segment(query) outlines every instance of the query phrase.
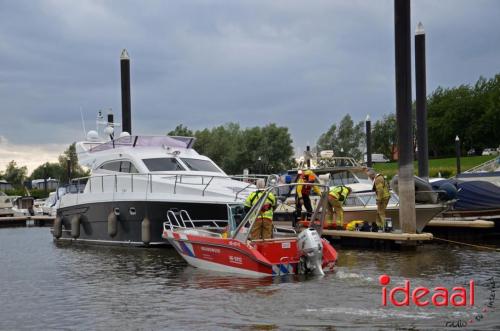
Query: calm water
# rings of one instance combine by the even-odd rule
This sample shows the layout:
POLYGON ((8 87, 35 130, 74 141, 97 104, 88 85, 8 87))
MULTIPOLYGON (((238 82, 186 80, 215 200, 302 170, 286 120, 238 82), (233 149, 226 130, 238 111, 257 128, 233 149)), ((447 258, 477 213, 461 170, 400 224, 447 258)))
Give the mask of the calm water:
MULTIPOLYGON (((421 247, 415 252, 387 252, 339 249, 340 258, 337 271, 322 278, 289 277, 273 279, 252 279, 204 271, 187 266, 172 249, 147 249, 59 246, 53 243, 48 228, 14 228, 0 230, 0 330, 39 329, 146 329, 202 330, 243 329, 257 330, 290 329, 310 330, 359 329, 434 329, 444 326, 447 321, 473 319, 490 300, 489 278, 493 277, 500 288, 500 253, 475 250, 456 246, 428 245, 421 247), (412 287, 421 286, 434 287, 440 285, 449 288, 465 285, 472 277, 476 282, 476 308, 449 308, 381 307, 381 288, 377 279, 382 273, 392 276, 391 287, 410 279, 412 287)), ((493 309, 483 313, 481 321, 475 321, 465 329, 500 329, 499 296, 493 303, 493 309)))

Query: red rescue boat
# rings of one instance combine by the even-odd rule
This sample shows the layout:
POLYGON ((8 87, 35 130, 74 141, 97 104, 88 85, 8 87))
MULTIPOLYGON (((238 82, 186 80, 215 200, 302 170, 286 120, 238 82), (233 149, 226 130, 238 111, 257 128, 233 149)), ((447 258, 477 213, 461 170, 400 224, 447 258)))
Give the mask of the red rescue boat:
MULTIPOLYGON (((311 218, 317 221, 311 222, 310 227, 297 234, 292 232, 284 236, 280 236, 276 231, 272 239, 251 240, 248 235, 269 193, 279 187, 275 186, 266 190, 259 200, 246 215, 239 225, 234 224, 234 230, 229 229, 227 236, 218 229, 199 228, 189 227, 189 222, 168 219, 164 224, 163 238, 167 239, 178 252, 190 265, 204 269, 243 274, 253 276, 274 276, 290 274, 304 274, 309 273, 323 276, 325 271, 332 271, 337 259, 337 253, 328 241, 321 238, 321 234, 327 199, 327 188, 311 218)), ((228 227, 232 227, 230 221, 228 227)))

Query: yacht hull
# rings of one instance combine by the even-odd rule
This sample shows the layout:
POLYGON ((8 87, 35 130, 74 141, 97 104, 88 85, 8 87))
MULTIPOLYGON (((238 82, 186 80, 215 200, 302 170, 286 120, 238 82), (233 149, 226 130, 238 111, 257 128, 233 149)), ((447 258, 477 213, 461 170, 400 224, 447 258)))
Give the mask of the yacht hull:
POLYGON ((186 210, 192 219, 196 219, 196 226, 211 225, 225 225, 228 215, 227 204, 223 203, 177 202, 155 201, 115 201, 111 202, 101 202, 82 204, 58 209, 57 216, 61 218, 62 224, 62 234, 60 238, 53 238, 57 242, 70 241, 74 243, 106 245, 151 246, 163 246, 168 243, 162 239, 163 224, 167 219, 167 213, 170 209, 174 211, 186 210), (150 222, 149 244, 142 241, 142 222, 147 217, 150 222), (112 237, 108 232, 108 218, 110 214, 116 216, 116 234, 112 237), (73 238, 71 229, 72 222, 76 216, 79 220, 79 234, 78 238, 73 238))

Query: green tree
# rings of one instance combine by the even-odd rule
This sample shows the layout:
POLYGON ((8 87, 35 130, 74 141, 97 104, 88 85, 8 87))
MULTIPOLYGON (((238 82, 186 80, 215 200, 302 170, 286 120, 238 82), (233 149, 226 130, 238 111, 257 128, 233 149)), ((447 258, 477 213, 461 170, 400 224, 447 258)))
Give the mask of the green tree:
POLYGON ((184 124, 180 124, 176 126, 175 129, 167 133, 168 136, 180 136, 193 137, 193 132, 185 126, 182 125, 184 124))
POLYGON ((10 183, 14 186, 19 188, 22 187, 27 174, 27 168, 26 166, 18 167, 15 161, 13 160, 11 161, 10 161, 6 168, 5 172, 3 176, 6 181, 10 183))
POLYGON ((350 115, 346 114, 342 119, 338 125, 332 124, 329 130, 321 135, 317 142, 316 147, 318 151, 329 149, 333 150, 336 156, 350 156, 359 159, 362 157, 362 152, 359 147, 362 145, 364 136, 363 123, 362 121, 355 125, 350 115))
MULTIPOLYGON (((237 174, 242 172, 246 168, 250 169, 253 174, 259 172, 266 173, 277 172, 288 169, 292 166, 292 159, 293 153, 292 140, 287 128, 283 127, 279 127, 274 124, 270 124, 263 127, 257 127, 249 128, 242 130, 238 123, 227 123, 227 124, 209 129, 198 130, 194 133, 195 141, 194 148, 197 152, 210 158, 224 170, 227 174, 237 174)), ((174 131, 168 133, 174 135, 185 134, 193 136, 191 131, 179 124, 174 131)))
POLYGON ((389 115, 385 115, 382 120, 378 120, 374 125, 372 132, 373 150, 374 153, 380 153, 392 159, 392 148, 397 142, 397 128, 396 117, 394 113, 389 115))
POLYGON ((319 137, 316 148, 318 151, 327 150, 334 150, 335 154, 339 155, 337 154, 340 152, 340 148, 338 148, 336 139, 337 135, 337 126, 336 124, 332 124, 328 131, 324 133, 319 137))
POLYGON ((52 163, 46 162, 48 163, 43 164, 38 167, 31 173, 30 178, 32 180, 36 179, 40 179, 51 178, 61 180, 62 177, 65 170, 59 163, 52 163))
POLYGON ((71 178, 76 178, 89 176, 90 172, 83 169, 78 163, 78 157, 76 151, 75 143, 72 143, 63 153, 63 154, 59 156, 58 160, 60 167, 65 170, 62 171, 60 179, 63 183, 68 181, 68 161, 69 165, 71 174, 71 178))
POLYGON ((293 153, 292 140, 287 127, 279 127, 273 123, 261 128, 259 127, 248 128, 243 131, 242 136, 238 160, 240 165, 237 172, 241 172, 245 168, 249 169, 253 173, 276 173, 291 168, 293 164, 293 153))
POLYGON ((428 100, 428 121, 429 149, 432 155, 436 156, 453 155, 455 136, 457 135, 461 138, 463 148, 467 149, 474 145, 478 145, 477 136, 477 129, 481 130, 482 126, 480 119, 482 110, 477 103, 478 99, 474 97, 474 92, 468 85, 462 85, 456 88, 448 89, 437 88, 428 100))

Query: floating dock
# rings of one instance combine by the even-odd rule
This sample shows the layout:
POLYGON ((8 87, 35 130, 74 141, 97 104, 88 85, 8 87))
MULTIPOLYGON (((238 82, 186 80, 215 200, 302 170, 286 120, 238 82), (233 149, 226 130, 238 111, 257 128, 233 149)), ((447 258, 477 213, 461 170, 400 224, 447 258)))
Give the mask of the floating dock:
MULTIPOLYGON (((415 248, 419 243, 433 240, 433 233, 427 233, 413 234, 397 232, 374 232, 358 231, 336 230, 323 230, 322 236, 337 245, 344 246, 350 246, 381 249, 392 248, 400 249, 403 248, 415 248)), ((274 222, 275 225, 284 228, 292 229, 292 228, 289 222, 274 222)))
POLYGON ((424 229, 425 231, 434 233, 435 237, 447 239, 456 240, 467 242, 498 242, 500 239, 500 219, 479 219, 467 220, 455 218, 435 218, 429 222, 424 229))
POLYGON ((423 242, 433 240, 433 233, 424 233, 416 234, 392 232, 388 233, 384 232, 347 231, 345 230, 323 230, 323 237, 326 237, 330 241, 341 246, 350 246, 381 249, 415 249, 417 245, 423 242))
POLYGON ((405 242, 420 241, 426 241, 434 239, 432 233, 423 233, 417 234, 401 233, 389 232, 391 233, 379 232, 350 231, 340 230, 323 230, 323 236, 329 236, 333 238, 359 238, 377 240, 388 240, 397 242, 401 243, 405 242))
POLYGON ((491 221, 483 220, 479 219, 475 220, 452 220, 440 218, 435 218, 429 222, 425 227, 440 227, 461 228, 490 229, 495 227, 495 222, 491 221))
POLYGON ((0 227, 9 227, 22 226, 20 227, 29 226, 45 226, 52 225, 55 217, 51 216, 20 216, 18 217, 0 217, 0 227))

